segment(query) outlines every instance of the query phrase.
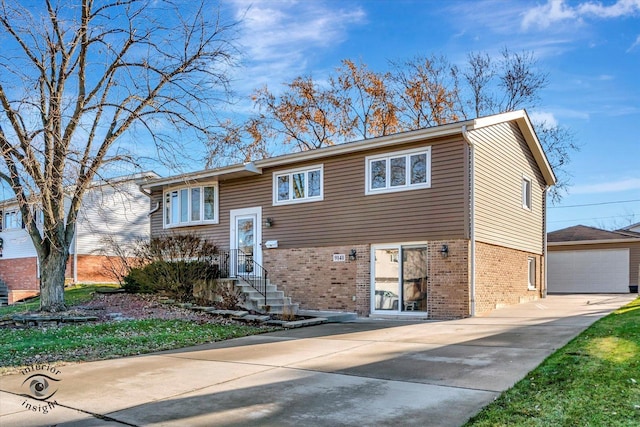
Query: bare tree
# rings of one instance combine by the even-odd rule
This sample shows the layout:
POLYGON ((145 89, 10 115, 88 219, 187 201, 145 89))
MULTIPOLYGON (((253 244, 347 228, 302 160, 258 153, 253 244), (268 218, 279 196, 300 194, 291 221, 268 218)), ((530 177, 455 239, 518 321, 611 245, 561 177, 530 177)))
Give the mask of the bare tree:
POLYGON ((207 146, 208 150, 206 155, 205 168, 211 168, 225 166, 231 163, 244 163, 270 156, 267 140, 273 133, 272 129, 267 128, 267 121, 263 115, 251 117, 244 123, 236 123, 228 119, 221 121, 218 128, 209 133, 209 138, 207 142, 207 146))
MULTIPOLYGON (((253 100, 260 108, 260 115, 252 117, 249 122, 234 128, 244 131, 238 132, 231 126, 223 138, 232 139, 237 143, 248 135, 247 129, 252 129, 249 142, 245 141, 243 147, 253 154, 266 154, 266 150, 259 151, 254 148, 268 140, 284 136, 283 143, 295 143, 295 149, 301 151, 344 142, 354 137, 365 139, 407 130, 412 130, 525 108, 533 109, 539 104, 541 91, 548 83, 548 75, 539 69, 533 52, 513 52, 505 48, 501 52, 499 59, 494 60, 486 53, 469 53, 467 63, 460 67, 453 65, 443 56, 420 56, 404 62, 390 62, 393 71, 382 73, 374 72, 364 64, 359 64, 347 59, 328 79, 328 87, 321 87, 309 77, 299 77, 287 84, 283 95, 276 96, 265 87, 255 92, 253 100)), ((534 126, 559 180, 551 194, 553 202, 559 200, 569 182, 566 166, 572 152, 578 149, 571 132, 559 126, 542 123, 534 126)))
POLYGON ((0 176, 12 189, 19 205, 23 221, 36 249, 40 264, 41 309, 47 311, 64 310, 64 275, 82 199, 92 180, 117 162, 135 162, 137 156, 121 140, 124 135, 133 131, 145 131, 160 153, 171 153, 176 133, 184 129, 206 137, 211 106, 227 93, 226 69, 232 62, 234 52, 231 35, 234 24, 224 24, 208 2, 175 4, 168 1, 137 0, 77 1, 45 0, 41 8, 16 0, 0 0, 0 42, 2 46, 0 66, 0 176), (36 208, 43 211, 43 225, 39 227, 35 219, 36 208))
POLYGON ((266 86, 256 91, 253 96, 254 103, 266 114, 257 121, 250 122, 248 128, 264 133, 267 129, 271 129, 273 133, 283 135, 285 144, 294 144, 298 150, 302 151, 332 145, 336 142, 335 139, 340 130, 338 126, 341 101, 335 95, 335 91, 331 88, 323 88, 316 84, 311 77, 299 77, 286 85, 286 89, 281 95, 276 96, 270 92, 266 86), (267 127, 258 130, 258 122, 267 127))
POLYGON ((522 108, 535 108, 540 98, 540 92, 548 83, 548 74, 537 69, 537 61, 533 52, 525 51, 520 53, 511 51, 506 48, 501 51, 501 59, 495 63, 487 53, 470 53, 467 58, 467 63, 462 73, 468 91, 460 108, 472 110, 465 114, 466 117, 478 117, 489 114, 493 114, 516 110, 522 108))
POLYGON ((576 141, 573 133, 567 128, 545 122, 539 122, 534 124, 538 138, 544 150, 548 160, 556 176, 557 180, 556 184, 551 188, 549 193, 552 203, 556 203, 560 201, 564 195, 570 182, 570 176, 566 168, 571 152, 579 151, 580 147, 576 141))
POLYGON ((468 97, 461 107, 464 109, 469 108, 473 111, 472 117, 479 117, 490 114, 496 110, 495 101, 488 88, 496 73, 495 69, 488 54, 484 53, 470 53, 467 58, 467 66, 462 74, 468 86, 470 92, 468 97))
POLYGON ((340 132, 345 137, 356 136, 363 139, 391 134, 400 130, 398 116, 398 105, 389 84, 390 80, 390 73, 377 73, 368 69, 366 65, 362 63, 358 65, 349 59, 342 61, 343 66, 339 68, 337 77, 331 79, 331 84, 335 91, 341 113, 340 132))
POLYGON ((391 79, 396 83, 396 98, 399 105, 398 110, 402 112, 402 126, 409 129, 417 129, 454 122, 460 119, 458 69, 449 63, 445 56, 417 57, 403 63, 390 62, 394 69, 391 79))

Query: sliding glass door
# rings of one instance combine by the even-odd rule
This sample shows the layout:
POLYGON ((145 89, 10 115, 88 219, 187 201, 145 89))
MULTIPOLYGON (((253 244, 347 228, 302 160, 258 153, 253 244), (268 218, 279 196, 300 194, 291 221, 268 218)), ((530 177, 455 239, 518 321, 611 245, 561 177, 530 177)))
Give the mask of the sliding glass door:
POLYGON ((398 313, 420 311, 427 312, 427 245, 381 245, 372 247, 372 306, 374 312, 391 314, 398 313))

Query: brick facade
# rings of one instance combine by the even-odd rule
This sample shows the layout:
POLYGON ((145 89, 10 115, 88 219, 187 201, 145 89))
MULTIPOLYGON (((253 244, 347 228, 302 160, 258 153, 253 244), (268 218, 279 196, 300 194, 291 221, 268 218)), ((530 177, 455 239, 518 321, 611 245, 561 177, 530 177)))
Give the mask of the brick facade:
POLYGON ((116 278, 109 272, 119 267, 122 263, 118 257, 112 257, 97 255, 78 255, 77 258, 78 263, 77 274, 77 281, 80 283, 92 282, 97 283, 112 283, 116 282, 116 278))
POLYGON ((354 312, 361 316, 366 316, 369 312, 369 252, 366 245, 285 249, 271 249, 263 251, 263 260, 264 266, 269 272, 272 282, 295 302, 299 303, 301 309, 332 310, 354 312), (333 254, 345 254, 345 262, 333 262, 333 254), (349 260, 349 254, 352 248, 356 250, 356 261, 349 260))
MULTIPOLYGON (((273 283, 295 302, 299 303, 302 309, 333 310, 355 312, 360 316, 368 316, 371 311, 371 258, 369 245, 354 245, 348 246, 264 250, 263 261, 273 283), (345 254, 345 262, 333 262, 333 254, 345 254), (349 260, 349 254, 352 249, 356 249, 356 260, 349 260)), ((434 241, 428 243, 428 254, 427 308, 430 318, 439 319, 461 318, 469 316, 468 242, 464 240, 455 241, 434 241), (449 255, 445 258, 439 253, 443 243, 449 246, 449 255)))
POLYGON ((27 258, 5 259, 0 259, 0 277, 6 284, 8 288, 8 300, 9 304, 34 295, 39 292, 39 282, 37 276, 37 257, 29 257, 27 258))
POLYGON ((503 306, 516 304, 541 298, 544 287, 544 265, 542 261, 542 256, 513 249, 477 242, 476 247, 476 315, 486 313, 503 306), (528 258, 534 258, 536 265, 536 290, 528 290, 528 258))
MULTIPOLYGON (((39 294, 39 281, 37 269, 37 257, 27 257, 29 258, 0 259, 0 277, 7 285, 9 292, 9 304, 31 296, 39 294)), ((111 257, 87 255, 78 255, 77 283, 86 283, 90 282, 99 283, 115 283, 115 278, 108 274, 107 267, 113 263, 119 263, 118 257, 111 257)), ((71 254, 67 263, 65 275, 65 284, 74 284, 73 271, 74 258, 71 254)))
POLYGON ((432 241, 428 243, 428 273, 427 306, 429 318, 438 319, 449 319, 469 317, 470 313, 470 287, 469 268, 469 242, 465 240, 454 240, 450 241, 432 241), (448 256, 444 257, 441 252, 443 244, 448 246, 448 256))
MULTIPOLYGON (((269 271, 271 280, 303 309, 334 310, 355 312, 360 316, 368 316, 371 312, 371 250, 369 244, 348 246, 265 250, 263 255, 265 268, 269 271), (346 262, 333 262, 333 254, 345 254, 346 262), (348 260, 351 249, 356 249, 356 260, 348 260)), ((544 273, 541 256, 508 248, 476 242, 476 314, 480 315, 502 306, 516 304, 540 298, 544 287, 544 273), (528 290, 528 258, 534 258, 536 263, 536 290, 528 290)), ((432 241, 427 243, 428 250, 427 311, 430 319, 451 319, 469 317, 471 313, 470 277, 470 243, 467 239, 443 241, 432 241), (443 244, 448 246, 448 256, 443 256, 441 251, 443 244)), ((407 315, 418 314, 407 311, 407 315)))

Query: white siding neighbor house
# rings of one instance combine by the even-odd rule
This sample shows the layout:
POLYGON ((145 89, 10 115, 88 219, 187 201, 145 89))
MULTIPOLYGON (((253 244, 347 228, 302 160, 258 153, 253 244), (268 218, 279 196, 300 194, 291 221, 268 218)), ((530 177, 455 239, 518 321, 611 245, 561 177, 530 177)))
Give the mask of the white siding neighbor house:
MULTIPOLYGON (((105 181, 95 182, 86 194, 79 213, 75 238, 70 249, 71 256, 67 265, 66 277, 68 282, 74 283, 93 282, 113 282, 114 278, 107 273, 107 262, 116 255, 112 245, 129 245, 140 239, 148 239, 150 229, 148 212, 149 208, 149 197, 140 190, 140 186, 150 179, 159 177, 155 174, 149 172, 120 177, 105 181)), ((6 286, 9 303, 37 294, 39 290, 39 274, 37 254, 30 238, 22 223, 22 219, 15 198, 0 202, 0 285, 6 286)))

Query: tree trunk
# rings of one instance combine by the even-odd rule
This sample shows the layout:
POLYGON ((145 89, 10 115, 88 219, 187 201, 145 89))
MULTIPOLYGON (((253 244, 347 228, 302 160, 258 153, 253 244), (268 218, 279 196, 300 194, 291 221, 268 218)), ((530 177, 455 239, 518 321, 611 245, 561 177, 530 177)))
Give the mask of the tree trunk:
POLYGON ((40 311, 55 312, 64 311, 67 309, 64 302, 64 291, 66 264, 69 256, 68 251, 59 252, 54 250, 41 259, 40 268, 40 311))

